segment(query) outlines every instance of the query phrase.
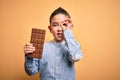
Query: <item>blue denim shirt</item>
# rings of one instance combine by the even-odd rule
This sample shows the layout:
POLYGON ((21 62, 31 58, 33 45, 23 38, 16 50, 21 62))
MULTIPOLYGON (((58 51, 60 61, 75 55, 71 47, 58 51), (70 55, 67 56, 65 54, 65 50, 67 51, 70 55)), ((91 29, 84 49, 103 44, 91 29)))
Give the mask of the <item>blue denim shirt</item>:
POLYGON ((62 43, 58 43, 54 41, 50 41, 50 42, 44 44, 43 52, 42 57, 42 59, 30 58, 26 56, 25 57, 25 68, 26 72, 30 75, 33 75, 39 72, 40 74, 40 80, 76 80, 75 74, 74 63, 75 62, 81 59, 82 57, 82 52, 80 48, 80 46, 76 41, 74 38, 72 33, 70 29, 66 30, 65 29, 64 34, 65 39, 62 43))

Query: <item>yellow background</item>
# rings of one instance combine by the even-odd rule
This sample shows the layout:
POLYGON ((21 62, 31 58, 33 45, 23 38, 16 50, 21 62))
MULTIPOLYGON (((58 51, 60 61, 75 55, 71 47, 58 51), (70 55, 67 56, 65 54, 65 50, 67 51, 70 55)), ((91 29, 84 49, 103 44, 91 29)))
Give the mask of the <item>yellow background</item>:
POLYGON ((24 57, 23 48, 25 44, 29 42, 30 38, 31 30, 32 27, 46 29, 47 32, 45 41, 47 42, 53 38, 49 31, 48 30, 47 26, 49 25, 49 15, 57 8, 61 6, 69 12, 72 18, 74 25, 73 32, 76 39, 81 45, 81 48, 84 54, 82 55, 84 55, 83 59, 75 64, 76 70, 76 74, 77 80, 120 80, 120 1, 118 0, 0 0, 0 80, 39 80, 39 74, 33 77, 30 77, 25 73, 24 68, 24 57))

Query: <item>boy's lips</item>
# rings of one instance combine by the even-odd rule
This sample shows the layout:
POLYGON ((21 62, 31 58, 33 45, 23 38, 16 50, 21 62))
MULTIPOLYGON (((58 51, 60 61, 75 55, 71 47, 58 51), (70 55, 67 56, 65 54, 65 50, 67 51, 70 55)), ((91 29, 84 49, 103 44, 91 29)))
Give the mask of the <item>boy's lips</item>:
POLYGON ((63 36, 63 33, 57 33, 58 36, 63 36))

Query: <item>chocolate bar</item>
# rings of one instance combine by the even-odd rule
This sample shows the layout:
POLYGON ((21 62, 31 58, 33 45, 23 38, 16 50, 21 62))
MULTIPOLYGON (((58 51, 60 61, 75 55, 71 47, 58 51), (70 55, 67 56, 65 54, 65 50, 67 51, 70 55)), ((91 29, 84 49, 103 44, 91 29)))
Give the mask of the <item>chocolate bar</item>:
POLYGON ((34 48, 35 46, 35 51, 33 53, 29 53, 28 56, 28 57, 33 58, 37 58, 41 59, 42 58, 43 46, 44 46, 45 34, 46 33, 45 30, 41 29, 32 28, 31 37, 30 43, 33 44, 34 48))

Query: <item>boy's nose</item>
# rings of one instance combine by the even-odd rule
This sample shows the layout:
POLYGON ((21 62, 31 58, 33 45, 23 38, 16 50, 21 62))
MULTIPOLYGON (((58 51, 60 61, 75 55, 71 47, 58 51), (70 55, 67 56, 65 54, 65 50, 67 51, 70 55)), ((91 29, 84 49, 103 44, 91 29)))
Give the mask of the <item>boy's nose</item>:
POLYGON ((62 30, 62 25, 59 25, 58 28, 58 30, 62 30))

